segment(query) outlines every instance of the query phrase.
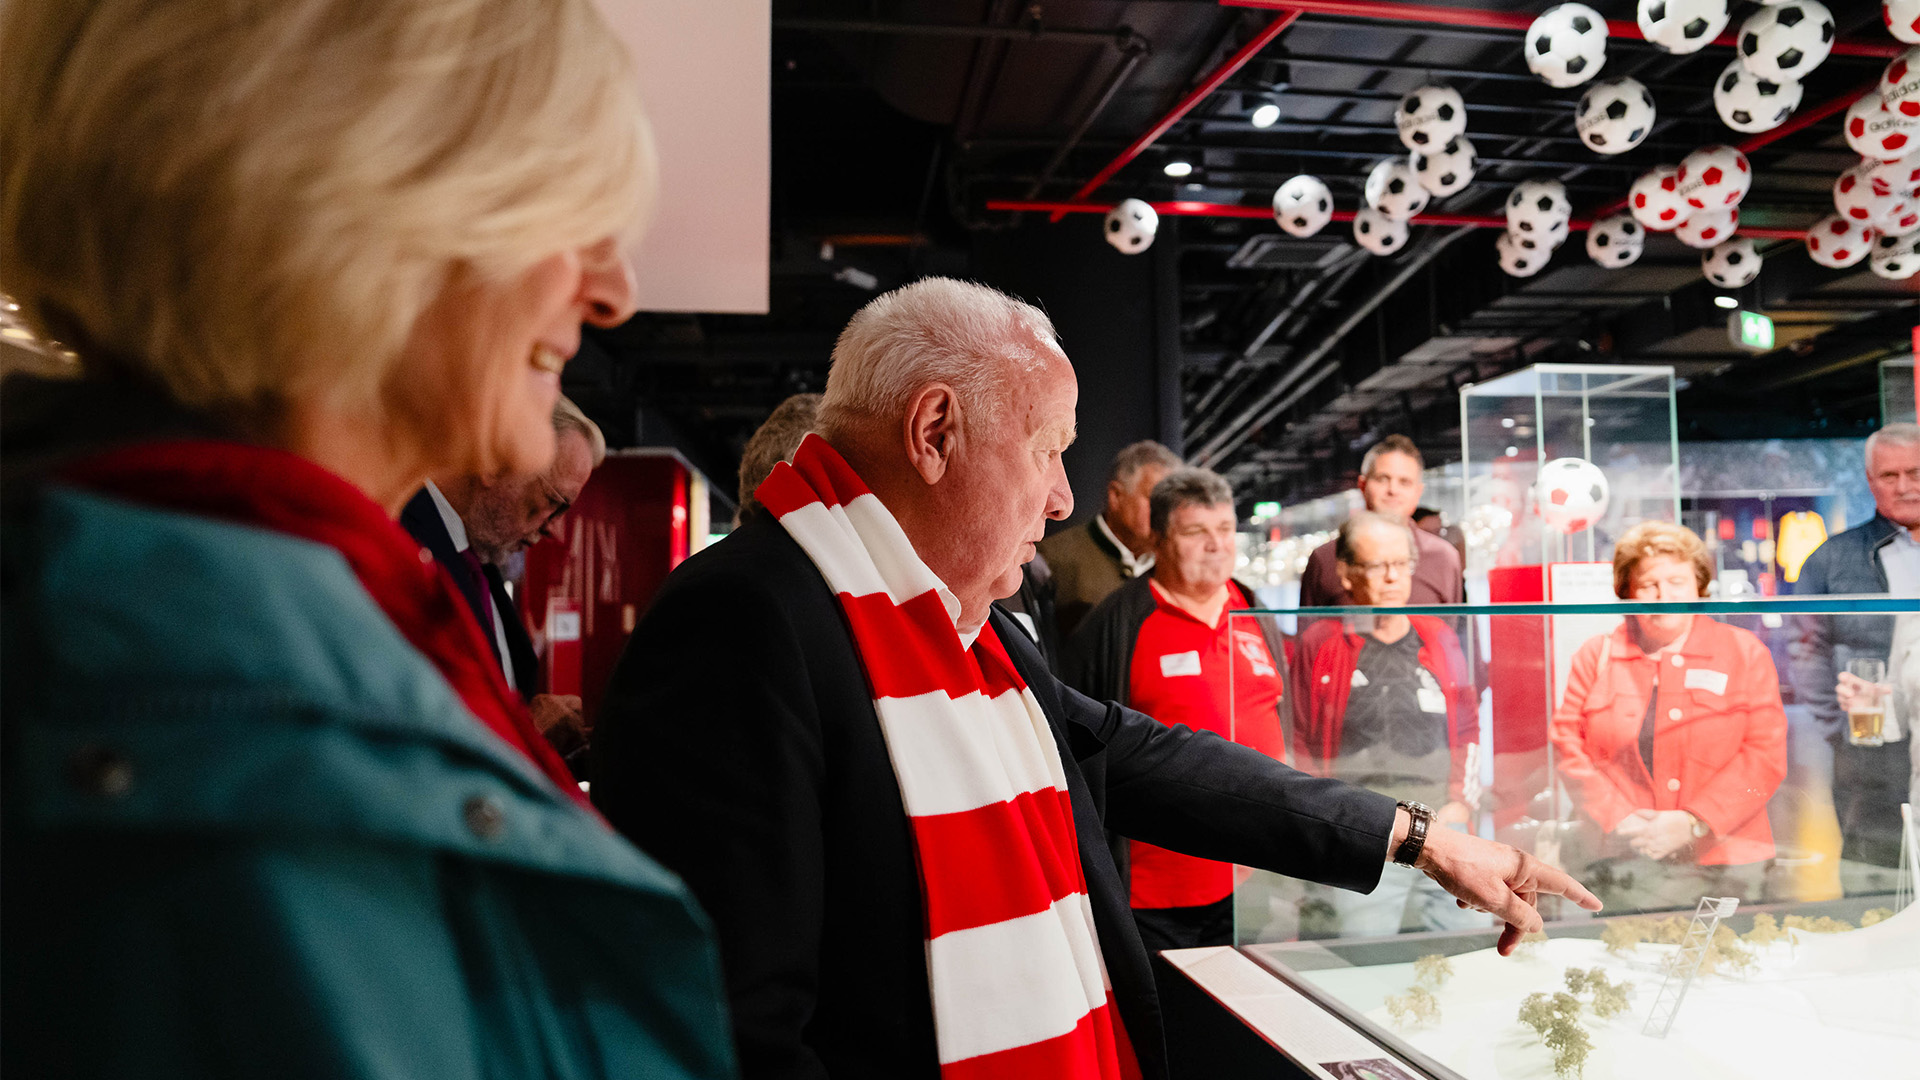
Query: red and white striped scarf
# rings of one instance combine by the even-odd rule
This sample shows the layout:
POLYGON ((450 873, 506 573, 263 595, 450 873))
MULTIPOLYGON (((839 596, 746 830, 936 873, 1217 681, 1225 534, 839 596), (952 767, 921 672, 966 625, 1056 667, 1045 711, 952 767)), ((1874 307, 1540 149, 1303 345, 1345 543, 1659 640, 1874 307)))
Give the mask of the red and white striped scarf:
POLYGON ((1066 776, 1047 719, 989 625, 969 650, 955 628, 959 603, 919 557, 894 517, 826 441, 810 434, 755 494, 809 556, 838 598, 868 679, 914 838, 927 922, 927 962, 942 1080, 1129 1080, 1139 1072, 1110 997, 1080 861, 1066 776))

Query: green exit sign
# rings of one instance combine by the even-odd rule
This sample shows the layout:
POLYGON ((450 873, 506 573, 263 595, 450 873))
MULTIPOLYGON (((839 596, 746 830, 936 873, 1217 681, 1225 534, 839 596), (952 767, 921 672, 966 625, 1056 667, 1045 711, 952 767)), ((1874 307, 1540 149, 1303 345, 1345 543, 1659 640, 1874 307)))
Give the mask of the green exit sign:
POLYGON ((1735 345, 1758 351, 1766 351, 1775 348, 1775 329, 1773 319, 1761 313, 1742 310, 1731 314, 1729 321, 1729 335, 1735 345))
POLYGON ((1256 502, 1253 507, 1252 518, 1255 521, 1267 520, 1278 516, 1281 511, 1281 504, 1277 502, 1256 502))

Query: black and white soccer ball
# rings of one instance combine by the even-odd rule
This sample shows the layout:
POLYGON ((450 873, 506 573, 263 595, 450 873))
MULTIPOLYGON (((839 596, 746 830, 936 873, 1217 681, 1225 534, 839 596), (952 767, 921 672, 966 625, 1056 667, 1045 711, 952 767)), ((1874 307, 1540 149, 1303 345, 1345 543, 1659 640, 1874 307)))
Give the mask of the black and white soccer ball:
POLYGON ((1563 3, 1548 9, 1531 24, 1526 34, 1524 52, 1529 68, 1535 75, 1556 88, 1570 88, 1594 78, 1605 64, 1608 31, 1605 19, 1592 8, 1580 3, 1563 3))
POLYGON ((1738 31, 1736 45, 1737 54, 1747 69, 1757 77, 1774 81, 1801 81, 1827 59, 1835 39, 1835 22, 1828 8, 1817 0, 1787 0, 1782 3, 1763 7, 1745 20, 1738 31))
POLYGON ((1508 232, 1544 237, 1559 231, 1564 235, 1564 228, 1572 217, 1572 210, 1564 184, 1556 180, 1529 179, 1516 184, 1506 201, 1505 212, 1508 232))
POLYGON ((1285 232, 1295 237, 1306 238, 1315 235, 1331 221, 1333 210, 1333 196, 1327 185, 1317 177, 1309 175, 1296 175, 1276 189, 1272 202, 1273 211, 1276 222, 1285 232))
POLYGON ((1759 78, 1748 71, 1743 61, 1737 58, 1727 65, 1714 85, 1713 98, 1715 108, 1723 123, 1737 131, 1752 133, 1768 131, 1780 125, 1799 107, 1803 96, 1802 84, 1796 81, 1778 82, 1759 78))
POLYGON ((1739 216, 1738 206, 1715 210, 1696 210, 1674 230, 1675 237, 1688 247, 1699 249, 1710 248, 1732 237, 1737 227, 1739 216))
POLYGON ((1408 149, 1417 152, 1438 147, 1466 131, 1466 108, 1462 96, 1453 88, 1428 84, 1403 96, 1395 113, 1395 120, 1400 139, 1408 149))
POLYGON ((1405 221, 1392 219, 1371 207, 1362 207, 1353 220, 1353 233, 1355 242, 1372 254, 1383 256, 1392 254, 1404 247, 1409 235, 1409 227, 1405 221))
POLYGON ((1426 188, 1419 181, 1408 158, 1397 157, 1381 160, 1371 171, 1364 185, 1364 198, 1368 206, 1397 221, 1404 221, 1414 216, 1425 208, 1431 197, 1426 188))
POLYGON ((1605 516, 1610 500, 1610 485, 1603 471, 1585 459, 1568 457, 1551 460, 1542 465, 1533 486, 1536 510, 1546 526, 1554 532, 1568 535, 1585 530, 1605 516))
POLYGON ((1653 96, 1637 79, 1623 76, 1598 81, 1584 93, 1576 111, 1576 131, 1586 146, 1602 154, 1619 154, 1638 146, 1651 130, 1656 114, 1653 96))
POLYGON ((1902 236, 1880 236, 1875 239, 1869 259, 1869 268, 1877 276, 1891 280, 1905 280, 1920 272, 1920 231, 1902 236))
POLYGON ((1551 247, 1538 244, 1529 237, 1518 236, 1510 231, 1503 231, 1496 241, 1496 256, 1501 269, 1511 277, 1533 277, 1550 262, 1553 252, 1551 247))
POLYGON ((1729 20, 1726 0, 1639 0, 1637 11, 1638 24, 1643 38, 1669 53, 1686 54, 1698 51, 1723 32, 1729 20))
POLYGON ((1151 245, 1157 232, 1158 216, 1152 207, 1142 200, 1129 198, 1116 205, 1106 216, 1104 234, 1108 243, 1124 254, 1138 254, 1147 250, 1151 245))
POLYGON ((1587 254, 1596 264, 1608 268, 1621 268, 1632 264, 1638 260, 1644 249, 1646 230, 1626 212, 1613 214, 1596 222, 1589 228, 1586 243, 1587 254))
POLYGON ((1477 150, 1465 134, 1454 137, 1434 150, 1415 150, 1409 159, 1415 175, 1422 187, 1435 196, 1444 196, 1459 191, 1472 181, 1476 170, 1477 150))
POLYGON ((1752 240, 1744 237, 1736 237, 1716 245, 1703 253, 1701 263, 1704 276, 1712 283, 1722 288, 1735 289, 1750 284, 1760 273, 1763 260, 1756 250, 1752 240))

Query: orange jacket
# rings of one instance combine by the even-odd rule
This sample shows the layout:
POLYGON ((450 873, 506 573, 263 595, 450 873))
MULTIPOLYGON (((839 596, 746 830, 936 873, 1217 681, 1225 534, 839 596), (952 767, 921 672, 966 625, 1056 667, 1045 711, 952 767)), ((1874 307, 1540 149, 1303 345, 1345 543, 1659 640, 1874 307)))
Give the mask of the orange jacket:
POLYGON ((1707 865, 1744 864, 1772 858, 1775 848, 1764 808, 1787 774, 1786 725, 1775 667, 1768 649, 1752 633, 1697 615, 1680 651, 1667 659, 1660 671, 1651 775, 1639 754, 1638 739, 1654 682, 1654 661, 1634 643, 1626 624, 1584 643, 1574 656, 1564 697, 1552 720, 1550 733, 1561 773, 1586 812, 1609 833, 1634 809, 1687 810, 1713 831, 1696 846, 1696 861, 1707 865))

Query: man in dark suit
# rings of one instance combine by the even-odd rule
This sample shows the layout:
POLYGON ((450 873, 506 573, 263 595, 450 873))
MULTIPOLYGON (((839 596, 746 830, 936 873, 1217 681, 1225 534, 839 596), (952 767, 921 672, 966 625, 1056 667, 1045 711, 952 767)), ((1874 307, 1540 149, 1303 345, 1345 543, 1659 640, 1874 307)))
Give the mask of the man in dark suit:
MULTIPOLYGON (((618 829, 685 878, 717 925, 745 1077, 936 1077, 941 1070, 918 850, 859 651, 835 594, 781 519, 761 514, 672 573, 628 644, 596 726, 594 801, 618 829)), ((992 602, 1015 591, 1047 518, 1065 519, 1072 503, 1058 454, 1071 439, 1077 383, 1043 313, 981 286, 930 278, 876 300, 856 316, 838 343, 818 427, 936 578, 963 648, 990 627, 1043 712, 1069 797, 1076 861, 1097 935, 1098 955, 1131 1055, 1147 1080, 1167 1077, 1157 992, 1103 829, 1185 852, 1362 890, 1373 888, 1390 856, 1414 863, 1461 897, 1508 920, 1502 952, 1542 924, 1530 902, 1537 893, 1564 894, 1592 908, 1599 902, 1568 877, 1507 846, 1441 829, 1424 833, 1428 812, 1331 780, 1307 777, 1251 749, 1079 695, 1049 674, 1037 649, 992 602)))
POLYGON ((583 746, 581 702, 578 696, 541 694, 541 670, 533 645, 499 567, 509 556, 552 534, 591 474, 605 458, 606 443, 597 426, 563 395, 553 411, 556 448, 554 461, 544 473, 495 479, 461 476, 432 480, 404 507, 399 523, 448 570, 476 617, 510 685, 527 701, 537 726, 564 755, 583 746))

